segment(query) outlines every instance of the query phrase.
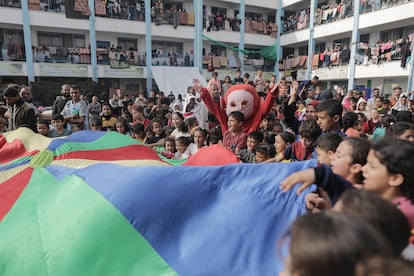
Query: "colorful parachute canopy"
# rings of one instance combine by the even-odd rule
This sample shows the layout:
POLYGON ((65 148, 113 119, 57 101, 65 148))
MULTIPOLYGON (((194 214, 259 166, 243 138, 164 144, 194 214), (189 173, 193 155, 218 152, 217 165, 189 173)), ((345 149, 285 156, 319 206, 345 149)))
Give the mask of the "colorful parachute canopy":
MULTIPOLYGON (((233 164, 222 166, 197 166, 173 166, 160 159, 155 152, 132 139, 113 132, 78 132, 64 139, 47 139, 24 129, 0 135, 0 275, 200 275, 277 275, 282 266, 275 249, 276 243, 293 220, 304 211, 303 195, 297 196, 294 191, 284 194, 278 187, 280 180, 292 172, 316 165, 313 161, 278 164, 233 164)), ((207 156, 220 149, 213 147, 210 154, 206 148, 202 154, 207 156)))

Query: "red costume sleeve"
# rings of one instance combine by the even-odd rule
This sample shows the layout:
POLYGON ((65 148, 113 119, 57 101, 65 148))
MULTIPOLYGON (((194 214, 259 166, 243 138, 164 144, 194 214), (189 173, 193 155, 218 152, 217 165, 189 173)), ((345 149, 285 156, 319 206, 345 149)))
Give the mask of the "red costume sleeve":
POLYGON ((205 88, 201 88, 201 92, 200 96, 203 101, 208 109, 218 120, 222 129, 222 133, 223 133, 228 129, 227 122, 227 114, 226 114, 224 109, 216 102, 214 100, 207 89, 205 88))

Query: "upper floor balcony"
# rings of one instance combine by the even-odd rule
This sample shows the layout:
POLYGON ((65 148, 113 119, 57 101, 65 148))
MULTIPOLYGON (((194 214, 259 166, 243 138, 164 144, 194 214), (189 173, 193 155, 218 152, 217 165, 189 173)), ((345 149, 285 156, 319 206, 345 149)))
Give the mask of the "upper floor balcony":
MULTIPOLYGON (((407 2, 406 0, 386 1, 375 0, 377 1, 366 1, 361 5, 359 21, 359 30, 373 31, 385 28, 394 28, 400 26, 412 24, 413 16, 411 11, 414 9, 414 2, 407 2)), ((348 35, 352 32, 353 26, 353 10, 351 1, 344 1, 333 8, 328 5, 319 6, 315 13, 315 28, 314 39, 322 40, 327 37, 334 36, 339 37, 348 35)), ((303 8, 286 17, 284 21, 284 31, 281 37, 281 45, 290 45, 305 42, 309 39, 309 18, 310 14, 309 9, 303 8)))

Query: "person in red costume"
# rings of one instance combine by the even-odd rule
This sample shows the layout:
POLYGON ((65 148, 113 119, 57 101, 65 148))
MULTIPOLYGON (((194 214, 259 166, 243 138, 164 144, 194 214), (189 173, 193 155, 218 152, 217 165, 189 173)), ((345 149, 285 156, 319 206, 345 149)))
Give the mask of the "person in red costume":
POLYGON ((195 89, 200 95, 210 112, 218 119, 223 133, 228 129, 227 122, 229 114, 234 111, 239 111, 243 113, 245 117, 245 120, 243 124, 243 132, 248 133, 257 130, 262 120, 270 111, 273 105, 275 97, 277 97, 279 93, 279 82, 269 90, 264 101, 259 97, 254 87, 248 84, 238 84, 234 85, 226 91, 226 93, 219 101, 213 98, 207 88, 203 87, 197 79, 194 79, 193 83, 195 89))

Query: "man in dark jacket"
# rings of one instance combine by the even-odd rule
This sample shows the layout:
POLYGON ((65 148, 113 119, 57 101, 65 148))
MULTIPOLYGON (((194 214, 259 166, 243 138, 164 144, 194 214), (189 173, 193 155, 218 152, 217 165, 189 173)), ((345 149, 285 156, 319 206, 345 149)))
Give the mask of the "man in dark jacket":
POLYGON ((32 105, 26 102, 20 97, 19 92, 17 87, 13 86, 10 86, 5 89, 3 93, 9 107, 9 115, 10 113, 9 122, 9 130, 14 130, 20 127, 25 127, 29 128, 35 132, 37 132, 35 111, 32 105))

